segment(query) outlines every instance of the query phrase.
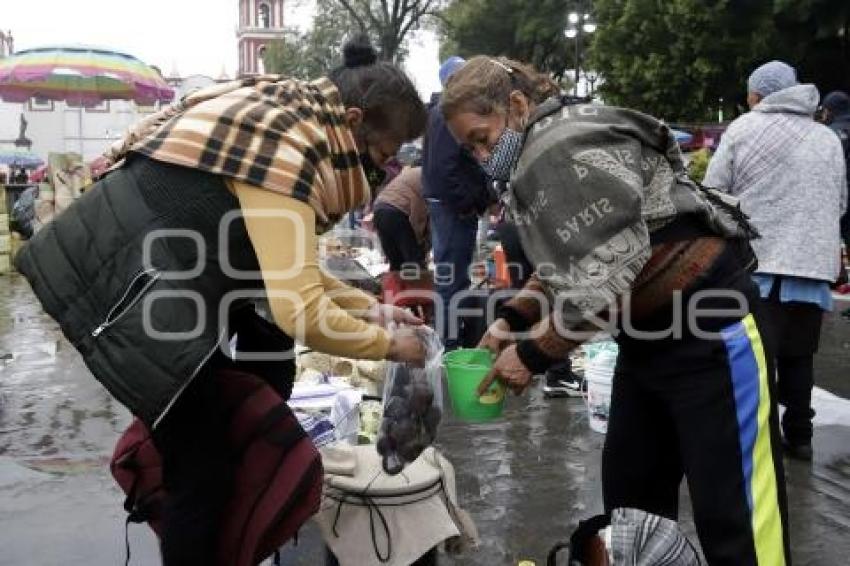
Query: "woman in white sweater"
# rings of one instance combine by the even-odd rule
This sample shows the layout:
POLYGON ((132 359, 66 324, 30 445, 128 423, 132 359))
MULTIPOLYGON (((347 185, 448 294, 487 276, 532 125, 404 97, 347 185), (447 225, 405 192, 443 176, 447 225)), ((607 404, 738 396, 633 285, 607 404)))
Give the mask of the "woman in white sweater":
POLYGON ((783 62, 773 61, 755 69, 748 82, 748 101, 751 111, 733 122, 724 135, 707 171, 704 184, 731 193, 739 198, 743 209, 762 237, 751 242, 759 263, 754 279, 759 286, 775 347, 779 400, 786 408, 782 424, 786 451, 793 457, 811 460, 812 416, 813 358, 818 346, 823 312, 833 309, 829 285, 839 275, 840 239, 839 220, 846 207, 847 189, 844 157, 840 142, 833 132, 812 119, 820 98, 815 85, 797 83, 795 70, 783 62))

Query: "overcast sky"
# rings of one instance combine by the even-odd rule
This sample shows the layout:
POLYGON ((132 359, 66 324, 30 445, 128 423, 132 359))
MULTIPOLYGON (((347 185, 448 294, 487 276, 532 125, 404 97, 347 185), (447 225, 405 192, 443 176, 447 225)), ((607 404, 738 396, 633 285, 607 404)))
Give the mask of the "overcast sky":
MULTIPOLYGON (((4 30, 12 30, 16 50, 55 44, 85 44, 111 48, 127 52, 150 64, 159 66, 166 75, 176 69, 181 75, 200 74, 218 77, 224 69, 232 78, 236 69, 236 50, 237 0, 144 0, 140 1, 116 0, 2 0, 3 6, 0 22, 4 30)), ((424 33, 414 39, 407 68, 423 96, 438 88, 438 46, 432 34, 424 33)), ((312 3, 308 0, 290 0, 286 10, 287 25, 308 26, 312 18, 312 3)))

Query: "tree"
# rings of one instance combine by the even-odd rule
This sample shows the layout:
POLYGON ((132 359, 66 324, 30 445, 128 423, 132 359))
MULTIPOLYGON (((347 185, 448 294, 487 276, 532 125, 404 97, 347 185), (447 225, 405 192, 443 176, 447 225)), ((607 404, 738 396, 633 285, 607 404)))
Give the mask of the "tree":
POLYGON ((286 38, 268 43, 264 55, 265 69, 269 72, 304 79, 312 79, 325 75, 341 61, 342 46, 346 38, 359 27, 346 10, 334 0, 317 0, 316 10, 311 29, 303 33, 293 31, 288 33, 286 38))
POLYGON ((597 0, 594 4, 598 28, 591 47, 591 63, 605 79, 599 90, 607 102, 637 109, 671 121, 710 119, 721 104, 731 110, 745 95, 744 83, 755 62, 769 54, 772 37, 772 9, 763 2, 748 0, 668 0, 664 2, 653 0, 597 0))
POLYGON ((550 72, 557 79, 563 77, 565 69, 572 66, 573 42, 566 39, 563 33, 567 25, 567 15, 573 2, 569 0, 539 0, 533 3, 522 0, 454 0, 441 16, 441 28, 444 38, 441 57, 456 54, 467 57, 482 54, 498 56, 502 55, 531 64, 540 70, 550 72))
POLYGON ((784 60, 797 68, 801 80, 815 82, 823 93, 836 88, 850 89, 850 2, 843 0, 637 0, 595 0, 594 7, 599 26, 592 45, 591 64, 605 78, 600 90, 607 102, 636 108, 669 120, 703 120, 712 118, 720 105, 732 116, 744 107, 746 77, 759 65, 771 59, 784 60))
POLYGON ((418 28, 426 18, 437 14, 441 5, 441 0, 329 0, 347 11, 350 17, 363 31, 375 38, 380 56, 383 60, 396 61, 403 59, 404 53, 403 46, 408 34, 418 28))
POLYGON ((850 2, 845 0, 773 0, 775 35, 774 48, 778 58, 784 59, 797 67, 802 80, 814 82, 824 94, 830 90, 841 89, 850 92, 850 2))

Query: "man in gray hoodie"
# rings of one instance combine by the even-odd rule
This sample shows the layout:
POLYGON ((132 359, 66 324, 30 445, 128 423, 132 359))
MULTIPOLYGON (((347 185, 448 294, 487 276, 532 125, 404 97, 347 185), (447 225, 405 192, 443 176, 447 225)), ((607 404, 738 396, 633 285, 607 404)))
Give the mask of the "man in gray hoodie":
POLYGON ((815 85, 798 83, 795 70, 784 62, 772 61, 754 70, 748 81, 748 101, 751 111, 733 122, 724 135, 716 153, 709 165, 704 184, 730 193, 740 199, 742 208, 762 237, 751 242, 759 263, 754 279, 759 286, 772 340, 778 384, 778 400, 786 409, 782 422, 785 449, 791 457, 811 460, 813 357, 818 347, 823 312, 833 309, 829 284, 839 275, 839 220, 846 207, 847 193, 845 165, 841 144, 832 131, 812 119, 820 98, 815 85))

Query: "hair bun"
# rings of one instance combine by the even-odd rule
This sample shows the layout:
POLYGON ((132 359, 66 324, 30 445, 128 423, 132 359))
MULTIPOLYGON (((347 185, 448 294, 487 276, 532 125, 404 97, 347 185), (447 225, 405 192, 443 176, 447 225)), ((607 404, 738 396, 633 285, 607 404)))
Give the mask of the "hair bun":
POLYGON ((378 53, 372 45, 369 37, 362 33, 355 36, 344 44, 343 49, 343 57, 344 67, 349 68, 353 68, 375 64, 378 59, 378 53))

